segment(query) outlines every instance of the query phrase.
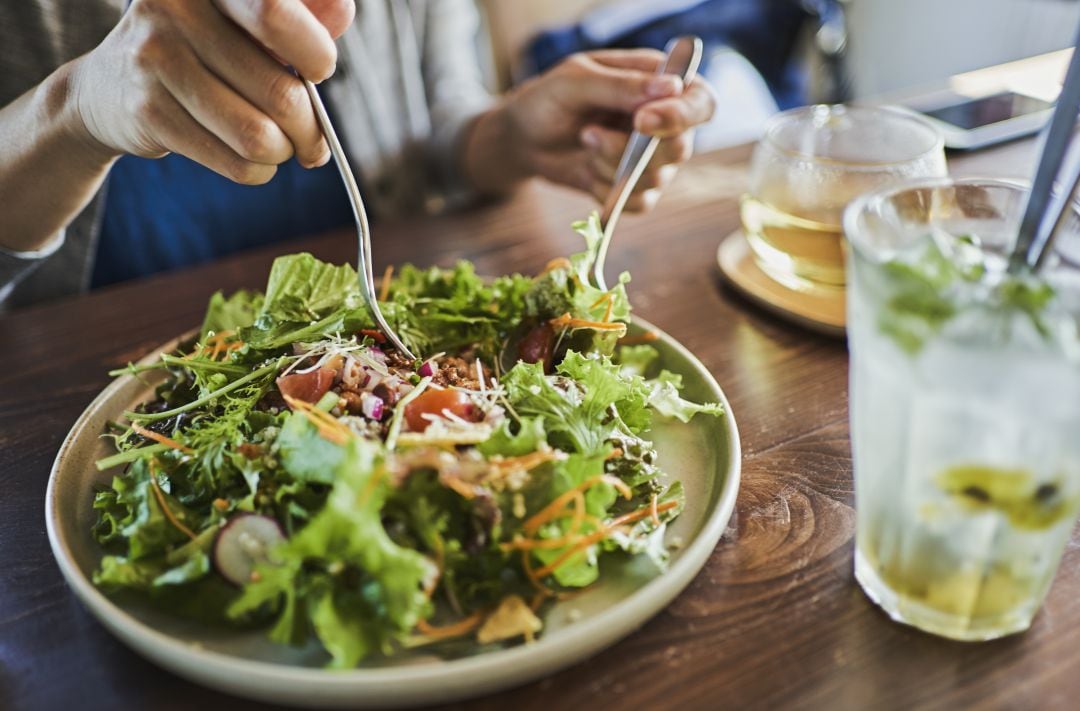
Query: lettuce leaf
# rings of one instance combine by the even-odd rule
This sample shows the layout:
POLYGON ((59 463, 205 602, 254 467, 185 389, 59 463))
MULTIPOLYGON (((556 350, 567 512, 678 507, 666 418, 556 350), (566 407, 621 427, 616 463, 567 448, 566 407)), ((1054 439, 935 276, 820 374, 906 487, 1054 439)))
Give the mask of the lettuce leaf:
POLYGON ((263 304, 263 294, 241 290, 226 298, 220 290, 212 295, 200 332, 199 341, 203 341, 211 333, 220 333, 224 331, 235 331, 252 325, 263 304))
POLYGON ((648 403, 651 408, 663 416, 677 419, 682 422, 686 423, 696 414, 702 413, 717 416, 721 416, 724 412, 723 406, 717 403, 698 404, 682 398, 679 393, 682 387, 682 376, 665 369, 661 371, 657 378, 649 381, 648 403))
POLYGON ((229 615, 240 619, 268 605, 276 609, 278 618, 270 636, 277 641, 300 642, 308 621, 332 658, 331 668, 349 668, 374 651, 390 652, 394 641, 403 638, 428 611, 429 602, 423 592, 423 583, 433 572, 432 565, 421 553, 395 544, 384 529, 380 513, 389 490, 377 444, 356 438, 347 446, 331 492, 322 510, 300 531, 273 551, 278 563, 259 566, 260 579, 245 586, 242 596, 229 607, 229 615))
POLYGON ((316 320, 341 307, 349 298, 359 298, 359 285, 357 273, 350 264, 334 265, 320 261, 307 252, 279 257, 274 261, 268 280, 260 316, 268 315, 283 321, 305 321, 316 320))
POLYGON ((301 412, 294 412, 289 416, 276 439, 275 446, 283 467, 291 476, 300 481, 327 484, 333 483, 336 471, 340 468, 345 457, 345 452, 343 448, 330 442, 319 435, 316 427, 301 412))

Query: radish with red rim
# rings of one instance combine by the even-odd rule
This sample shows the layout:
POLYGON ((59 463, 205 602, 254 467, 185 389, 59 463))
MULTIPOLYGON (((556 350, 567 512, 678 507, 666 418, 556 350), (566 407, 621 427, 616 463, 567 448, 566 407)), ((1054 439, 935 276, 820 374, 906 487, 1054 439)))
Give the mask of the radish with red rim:
POLYGON ((214 563, 219 573, 229 582, 241 586, 251 581, 255 566, 262 563, 273 563, 272 551, 274 547, 285 541, 285 536, 278 522, 269 516, 254 514, 243 514, 230 519, 218 534, 213 553, 214 563))

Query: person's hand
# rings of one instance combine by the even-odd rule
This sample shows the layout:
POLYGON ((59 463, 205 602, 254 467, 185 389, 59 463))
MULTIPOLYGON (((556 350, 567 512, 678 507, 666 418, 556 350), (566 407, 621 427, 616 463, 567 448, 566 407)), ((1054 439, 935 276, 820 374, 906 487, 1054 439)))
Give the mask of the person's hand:
POLYGON ((649 49, 603 50, 572 55, 550 71, 527 82, 510 93, 500 109, 507 126, 502 137, 511 143, 505 149, 512 151, 527 172, 589 192, 602 202, 606 199, 631 129, 663 139, 627 204, 626 210, 646 210, 655 204, 662 188, 671 181, 679 165, 692 155, 694 128, 712 118, 716 105, 714 94, 705 81, 697 77, 685 88, 678 77, 655 74, 665 59, 664 53, 649 49))
POLYGON ((135 0, 116 27, 98 47, 80 59, 72 73, 72 93, 81 127, 106 152, 157 158, 171 151, 182 154, 237 182, 256 185, 270 180, 279 164, 295 155, 300 163, 310 168, 328 162, 330 155, 304 86, 286 65, 317 83, 333 74, 337 58, 334 40, 351 24, 355 10, 354 0, 135 0))

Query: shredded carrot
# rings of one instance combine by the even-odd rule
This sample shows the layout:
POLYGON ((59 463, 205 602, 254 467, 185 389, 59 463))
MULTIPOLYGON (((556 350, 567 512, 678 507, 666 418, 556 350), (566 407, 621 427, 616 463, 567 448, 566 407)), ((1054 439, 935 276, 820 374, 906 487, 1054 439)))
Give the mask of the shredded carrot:
POLYGON ((232 330, 222 330, 224 331, 217 332, 213 334, 207 338, 207 343, 211 343, 219 341, 223 341, 235 335, 235 332, 232 330))
MULTIPOLYGON (((610 521, 608 525, 612 528, 628 523, 633 523, 652 514, 651 507, 645 507, 625 514, 610 521)), ((657 514, 667 511, 677 506, 679 502, 673 501, 668 501, 657 505, 656 510, 657 514)))
POLYGON ((618 322, 613 323, 574 318, 568 312, 548 322, 555 328, 569 328, 576 329, 580 328, 607 331, 620 331, 626 328, 625 324, 618 322))
POLYGON ((659 516, 658 505, 658 495, 654 492, 651 497, 650 504, 650 512, 653 524, 658 527, 661 523, 659 516))
POLYGON ((522 566, 530 583, 538 593, 548 597, 553 597, 560 598, 560 593, 546 586, 533 569, 529 552, 522 550, 522 566))
POLYGON ((394 270, 394 265, 390 264, 386 268, 382 277, 382 281, 378 301, 386 301, 389 295, 391 284, 391 280, 394 270))
POLYGON ((621 448, 616 447, 609 453, 605 459, 607 461, 623 456, 624 452, 621 448))
MULTIPOLYGON (((507 543, 500 544, 500 548, 505 551, 520 550, 553 549, 561 548, 573 542, 585 521, 597 526, 603 525, 600 519, 586 513, 584 496, 581 491, 575 490, 573 500, 574 510, 571 514, 574 518, 568 531, 561 537, 549 539, 525 538, 519 536, 507 543)), ((563 517, 567 515, 564 507, 556 518, 563 517)))
POLYGON ((384 344, 388 338, 380 331, 376 329, 362 329, 358 332, 364 336, 371 337, 377 344, 384 344))
POLYGON ((597 299, 594 303, 589 306, 589 310, 595 309, 602 304, 611 302, 613 298, 612 294, 610 292, 606 292, 597 299))
POLYGON ((528 471, 547 462, 560 458, 560 453, 556 450, 538 450, 527 454, 516 457, 505 458, 499 457, 494 457, 488 460, 488 464, 493 467, 502 470, 511 470, 520 469, 528 471))
POLYGON ((215 509, 219 511, 224 511, 228 509, 229 503, 226 499, 222 498, 216 498, 212 503, 215 509))
POLYGON ((157 481, 153 464, 151 464, 150 479, 151 487, 159 506, 167 520, 177 529, 193 540, 197 537, 195 533, 180 521, 176 517, 170 509, 157 481))
POLYGON ((606 528, 602 528, 583 537, 575 544, 558 556, 550 563, 533 572, 538 578, 542 578, 552 573, 570 558, 583 550, 589 546, 606 538, 610 535, 611 531, 606 528))
POLYGON ((637 335, 623 337, 619 339, 618 344, 621 345, 632 345, 643 344, 655 341, 659 339, 659 334, 655 331, 650 330, 637 335))
POLYGON ((130 426, 133 431, 142 436, 176 450, 186 453, 192 453, 195 451, 189 447, 185 446, 166 436, 143 427, 135 423, 131 423, 130 426))
POLYGON ((538 276, 542 276, 556 269, 560 269, 560 268, 569 270, 572 269, 572 263, 565 257, 559 257, 549 261, 543 270, 538 276))
POLYGON ((444 639, 461 636, 470 633, 480 625, 484 618, 484 612, 477 611, 453 624, 437 627, 431 625, 425 620, 418 621, 416 628, 419 632, 427 637, 435 639, 444 639))
POLYGON ((353 434, 349 428, 331 415, 319 409, 312 404, 287 395, 283 394, 286 403, 294 410, 302 412, 309 421, 315 426, 322 437, 335 444, 344 445, 350 440, 353 434))
POLYGON ((578 492, 582 492, 601 482, 605 482, 613 486, 629 500, 632 496, 632 492, 626 484, 616 477, 608 475, 599 475, 586 480, 573 489, 563 493, 539 512, 524 522, 523 529, 530 534, 534 533, 540 526, 548 521, 558 517, 559 512, 572 502, 578 492))
POLYGON ((540 607, 543 603, 547 596, 544 592, 537 591, 534 595, 532 599, 529 604, 530 609, 535 613, 540 607))
POLYGON ((602 322, 606 323, 610 322, 613 311, 614 303, 614 295, 610 292, 606 292, 589 307, 590 310, 594 309, 602 304, 606 304, 605 313, 602 322))
POLYGON ((217 360, 218 356, 241 348, 245 345, 243 341, 238 340, 230 343, 224 342, 235 335, 234 331, 226 330, 210 335, 201 346, 183 357, 184 360, 189 360, 200 355, 207 355, 210 360, 217 360))
POLYGON ((457 477, 448 476, 440 479, 441 482, 464 498, 468 500, 475 498, 476 494, 475 487, 457 477))
POLYGON ((538 578, 542 578, 550 574, 573 556, 587 548, 591 545, 607 538, 618 528, 623 524, 637 521, 651 514, 655 510, 657 514, 661 511, 666 511, 677 506, 677 502, 669 501, 656 507, 645 507, 616 518, 609 522, 602 528, 581 538, 578 542, 550 563, 537 570, 533 571, 538 578))

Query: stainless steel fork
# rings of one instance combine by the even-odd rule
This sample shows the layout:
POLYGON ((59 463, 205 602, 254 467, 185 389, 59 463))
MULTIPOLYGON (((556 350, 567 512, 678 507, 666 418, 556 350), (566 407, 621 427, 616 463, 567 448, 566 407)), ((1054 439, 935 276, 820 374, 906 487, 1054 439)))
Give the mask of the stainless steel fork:
POLYGON ((362 294, 379 328, 399 351, 412 360, 416 360, 415 356, 386 321, 378 304, 372 267, 370 226, 362 197, 356 180, 345 153, 316 87, 312 82, 305 79, 303 81, 311 100, 319 123, 328 143, 349 197, 357 228, 358 242, 357 270, 362 294))
MULTIPOLYGON (((606 291, 607 287, 603 271, 607 253, 615 227, 629 197, 656 150, 661 139, 634 131, 631 135, 617 169, 613 186, 600 214, 603 233, 593 270, 593 285, 606 291)), ((672 74, 680 77, 687 87, 695 76, 702 56, 703 46, 702 40, 695 36, 683 36, 671 40, 665 48, 667 59, 659 69, 657 74, 672 74)))

